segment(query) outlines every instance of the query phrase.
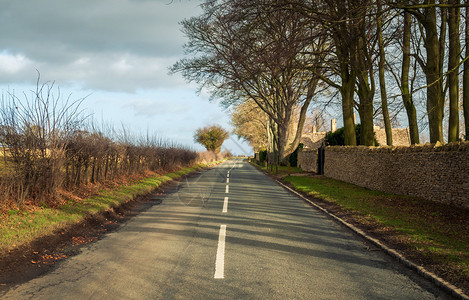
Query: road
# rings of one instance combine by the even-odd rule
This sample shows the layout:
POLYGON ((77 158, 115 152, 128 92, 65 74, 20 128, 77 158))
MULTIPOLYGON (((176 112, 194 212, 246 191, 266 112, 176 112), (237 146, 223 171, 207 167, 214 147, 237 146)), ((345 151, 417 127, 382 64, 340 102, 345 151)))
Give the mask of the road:
POLYGON ((443 293, 346 229, 312 208, 241 159, 233 159, 181 182, 178 189, 164 196, 162 203, 146 210, 100 240, 82 249, 81 253, 64 261, 51 272, 12 289, 2 298, 7 299, 447 299, 443 293))

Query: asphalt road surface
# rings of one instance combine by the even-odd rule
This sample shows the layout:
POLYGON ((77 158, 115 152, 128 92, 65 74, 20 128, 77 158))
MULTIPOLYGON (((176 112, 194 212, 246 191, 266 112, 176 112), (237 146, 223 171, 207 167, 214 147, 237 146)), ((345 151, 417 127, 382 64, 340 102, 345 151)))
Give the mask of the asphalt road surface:
POLYGON ((216 167, 181 181, 177 189, 165 196, 162 203, 143 212, 100 240, 83 248, 81 253, 64 261, 51 272, 12 289, 1 298, 8 299, 448 299, 444 293, 338 224, 312 208, 241 159, 233 159, 216 167))

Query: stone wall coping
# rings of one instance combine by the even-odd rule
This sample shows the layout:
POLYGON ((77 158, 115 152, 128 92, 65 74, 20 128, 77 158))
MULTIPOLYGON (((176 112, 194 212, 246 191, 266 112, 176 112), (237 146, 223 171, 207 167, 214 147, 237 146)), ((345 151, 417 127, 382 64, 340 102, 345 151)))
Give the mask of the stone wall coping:
POLYGON ((302 148, 300 152, 317 152, 317 148, 302 148))
MULTIPOLYGON (((428 143, 424 145, 415 145, 407 147, 405 146, 380 146, 376 147, 358 146, 327 146, 326 149, 327 151, 338 152, 353 152, 376 153, 405 153, 428 152, 469 152, 469 141, 461 141, 463 142, 445 143, 443 144, 438 142, 434 144, 428 143)), ((317 149, 307 149, 305 152, 315 151, 317 149)))

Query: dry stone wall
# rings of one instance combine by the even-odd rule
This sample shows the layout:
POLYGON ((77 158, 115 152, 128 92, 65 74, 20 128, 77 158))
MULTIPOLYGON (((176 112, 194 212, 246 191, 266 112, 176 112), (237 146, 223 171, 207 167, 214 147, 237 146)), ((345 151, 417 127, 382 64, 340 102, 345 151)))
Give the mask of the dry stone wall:
POLYGON ((317 166, 318 150, 316 149, 303 148, 302 150, 298 152, 298 166, 302 169, 309 172, 317 172, 317 166))
MULTIPOLYGON (((398 194, 417 196, 436 201, 469 208, 469 142, 443 144, 408 147, 345 147, 335 146, 326 148, 325 157, 325 176, 372 189, 398 194)), ((301 166, 305 165, 310 166, 307 162, 313 160, 314 152, 304 152, 299 157, 299 162, 301 166)))

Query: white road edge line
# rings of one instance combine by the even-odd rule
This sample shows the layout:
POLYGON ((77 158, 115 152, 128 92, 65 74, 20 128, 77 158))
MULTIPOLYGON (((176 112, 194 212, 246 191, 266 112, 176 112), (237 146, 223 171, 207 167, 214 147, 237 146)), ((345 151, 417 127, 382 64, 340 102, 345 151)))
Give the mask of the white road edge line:
POLYGON ((227 183, 225 193, 229 193, 229 186, 227 183))
POLYGON ((226 229, 226 225, 220 225, 220 229, 218 243, 215 266, 215 271, 214 278, 217 279, 224 279, 224 263, 225 245, 226 229))
POLYGON ((223 208, 222 213, 227 213, 228 203, 228 197, 225 197, 224 200, 223 208))

